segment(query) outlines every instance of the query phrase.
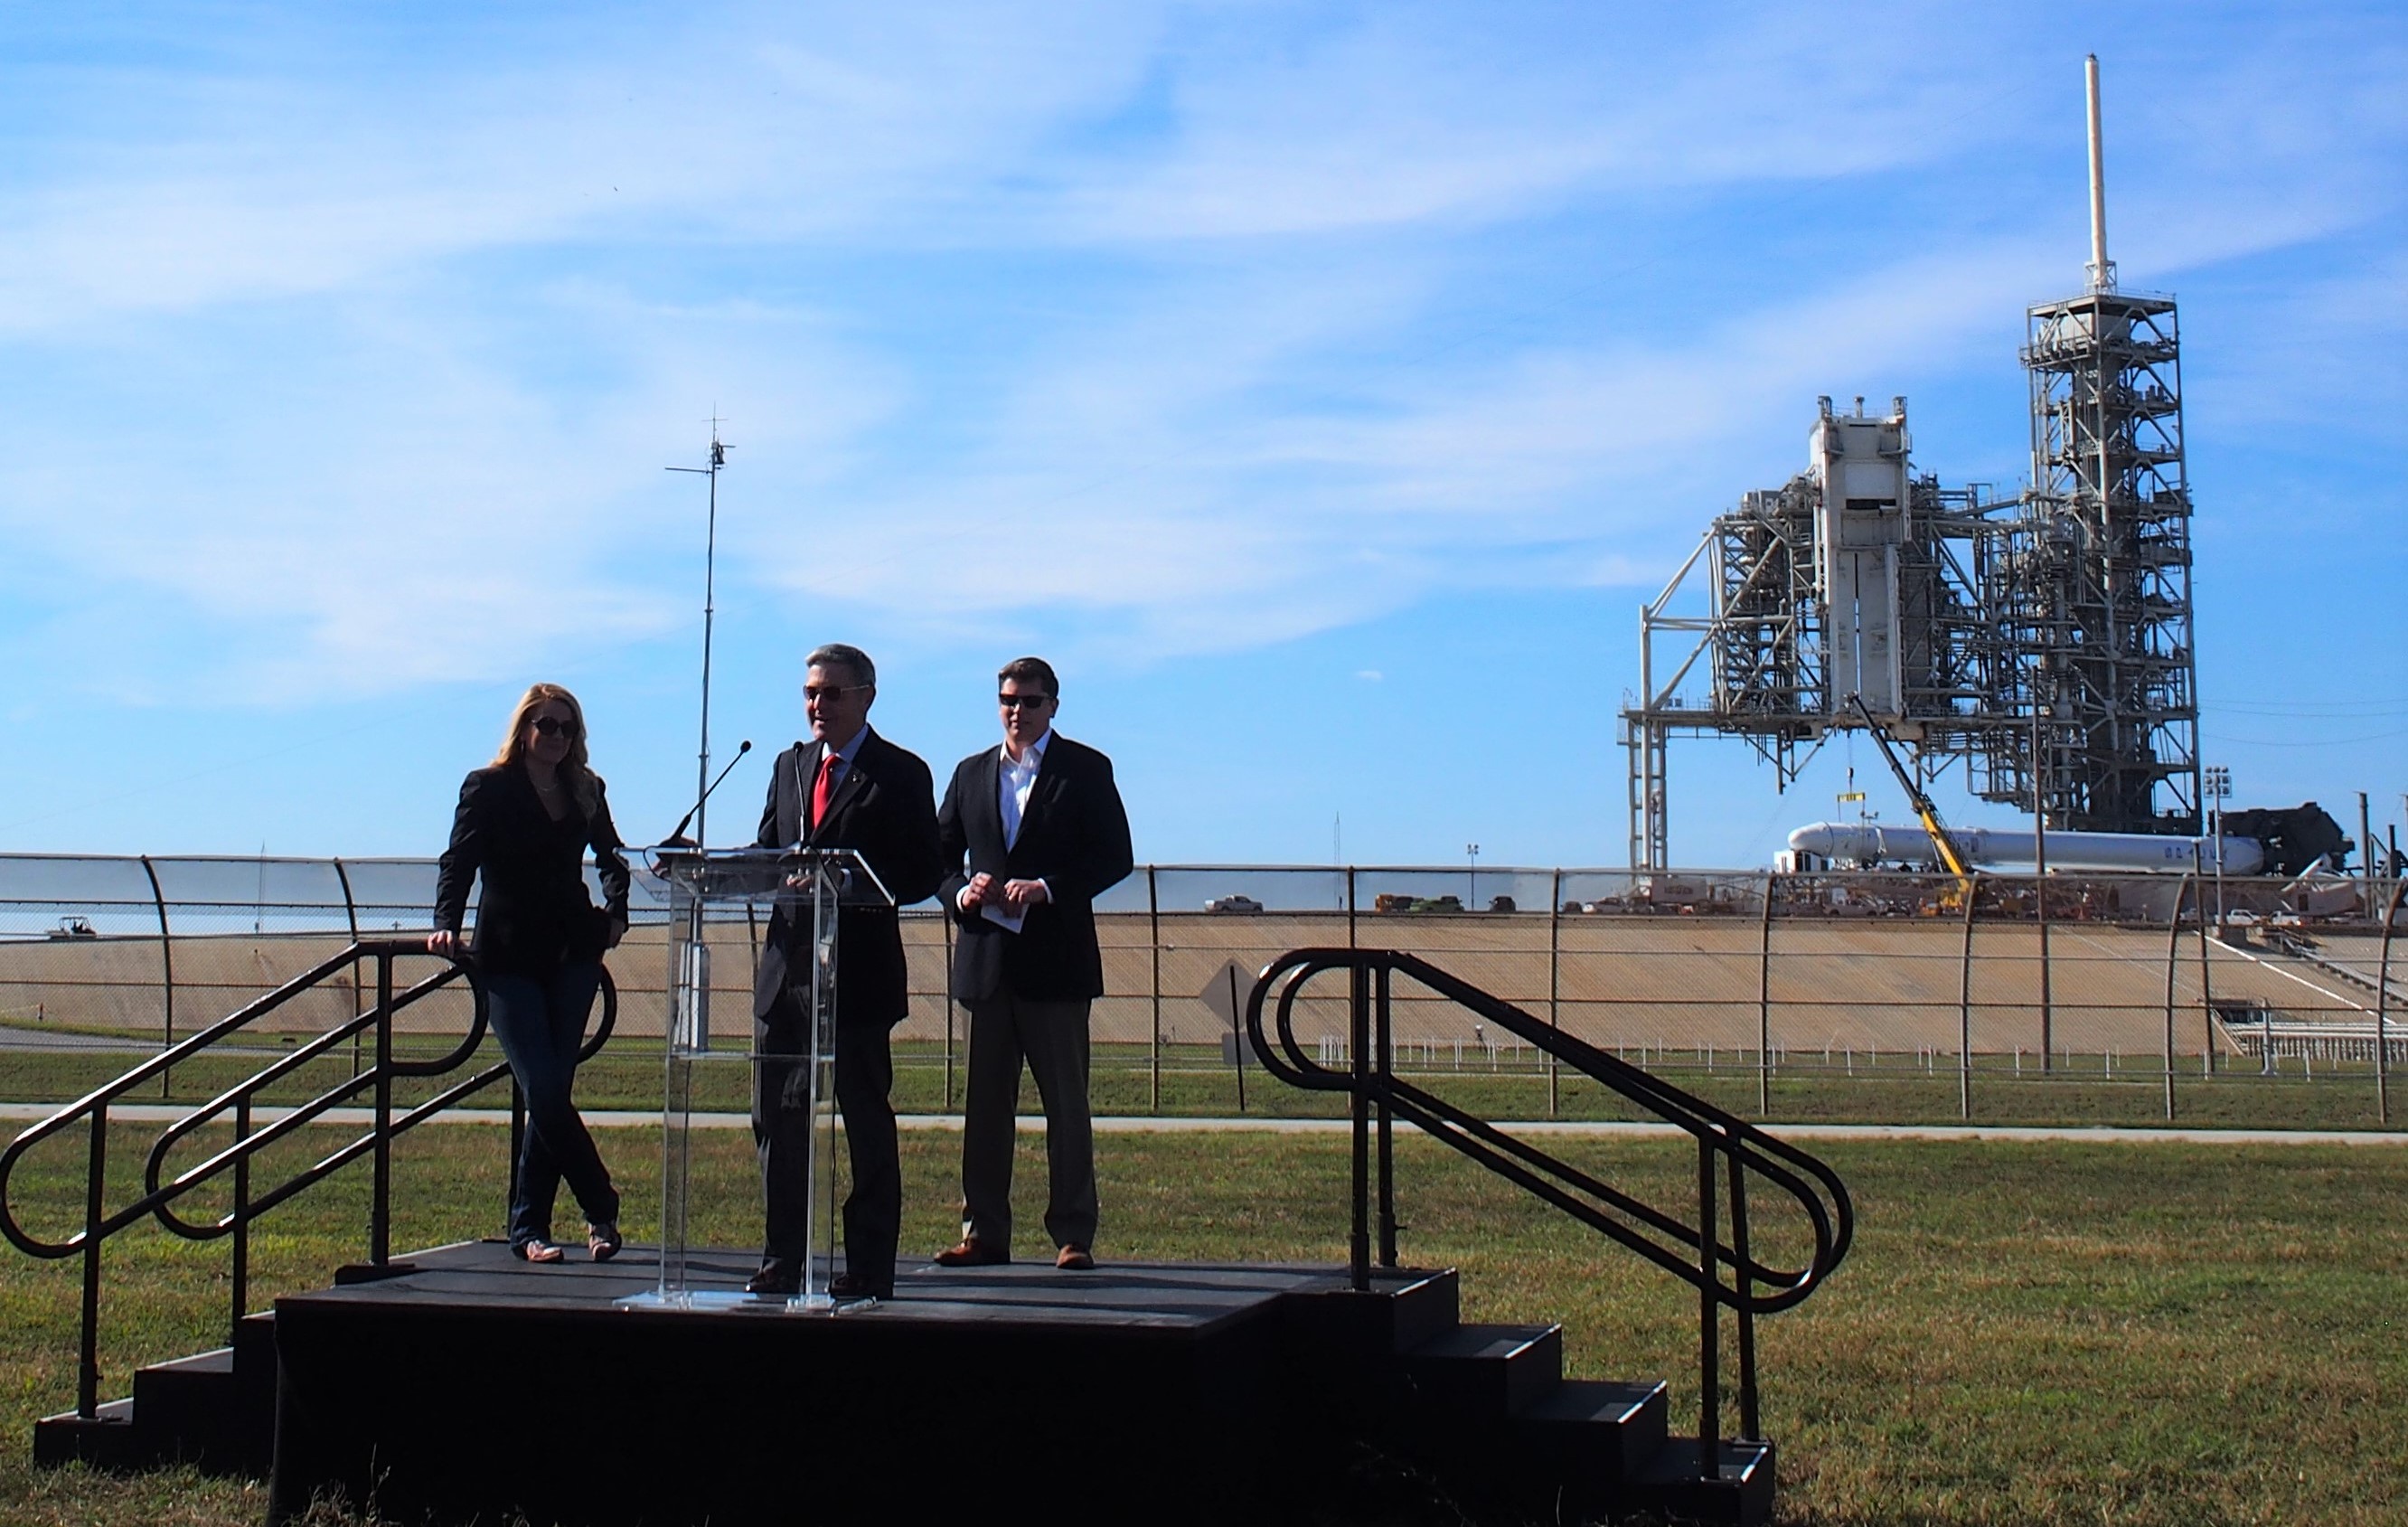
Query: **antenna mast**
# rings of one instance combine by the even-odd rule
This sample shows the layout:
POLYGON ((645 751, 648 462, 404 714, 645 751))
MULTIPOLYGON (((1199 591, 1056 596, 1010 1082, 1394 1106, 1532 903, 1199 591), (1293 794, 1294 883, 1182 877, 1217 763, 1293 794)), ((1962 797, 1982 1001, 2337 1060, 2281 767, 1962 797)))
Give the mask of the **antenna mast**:
POLYGON ((715 533, 717 472, 724 467, 726 446, 720 439, 718 425, 724 422, 715 412, 710 420, 711 435, 707 468, 669 467, 667 470, 706 475, 709 481, 706 554, 706 585, 701 684, 700 740, 697 771, 697 805, 695 817, 695 843, 707 846, 707 800, 710 779, 710 704, 713 622, 715 612, 715 533))

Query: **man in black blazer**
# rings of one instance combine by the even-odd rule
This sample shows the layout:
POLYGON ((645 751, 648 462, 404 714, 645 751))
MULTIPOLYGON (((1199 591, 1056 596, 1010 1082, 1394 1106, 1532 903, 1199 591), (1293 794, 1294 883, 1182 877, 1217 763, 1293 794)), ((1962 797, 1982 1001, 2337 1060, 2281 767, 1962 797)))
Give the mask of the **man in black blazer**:
MULTIPOLYGON (((779 755, 756 841, 760 847, 818 846, 856 850, 901 907, 930 897, 941 873, 931 771, 921 758, 877 735, 866 723, 877 689, 874 665, 857 647, 828 643, 809 655, 804 693, 812 736, 779 755)), ((838 1298, 891 1297, 902 1204, 888 1030, 908 1014, 906 961, 896 914, 882 906, 847 905, 838 914, 836 1085, 850 1149, 853 1185, 844 1205, 845 1270, 830 1280, 838 1298)), ((767 1212, 764 1263, 747 1287, 756 1293, 791 1293, 798 1289, 810 1240, 807 1219, 811 1121, 807 1064, 762 1060, 755 1067, 752 1116, 767 1212)), ((781 901, 771 915, 755 977, 755 1052, 766 1056, 808 1054, 810 920, 808 908, 781 901)))
POLYGON ((1008 1261, 1012 1232, 1010 1198, 1017 1098, 1023 1059, 1037 1081, 1047 1119, 1049 1204, 1044 1220, 1062 1269, 1090 1269, 1097 1216, 1089 1102, 1089 1013, 1104 986, 1092 900, 1131 872, 1133 856, 1128 824, 1107 756, 1051 731, 1059 702, 1056 674, 1041 658, 1023 657, 1004 666, 998 677, 1004 745, 968 757, 956 768, 939 814, 944 899, 958 924, 951 991, 971 1013, 963 1163, 964 1238, 935 1260, 946 1266, 1008 1261))

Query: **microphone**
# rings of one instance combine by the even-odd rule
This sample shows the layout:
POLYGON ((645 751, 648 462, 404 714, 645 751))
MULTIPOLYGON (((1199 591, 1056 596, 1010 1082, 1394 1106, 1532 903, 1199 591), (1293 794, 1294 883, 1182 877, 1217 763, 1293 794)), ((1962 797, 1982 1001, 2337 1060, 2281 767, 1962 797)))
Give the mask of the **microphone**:
POLYGON ((749 739, 741 742, 737 754, 711 783, 663 842, 664 846, 695 846, 683 837, 685 829, 707 801, 744 756, 752 750, 752 742, 749 739))

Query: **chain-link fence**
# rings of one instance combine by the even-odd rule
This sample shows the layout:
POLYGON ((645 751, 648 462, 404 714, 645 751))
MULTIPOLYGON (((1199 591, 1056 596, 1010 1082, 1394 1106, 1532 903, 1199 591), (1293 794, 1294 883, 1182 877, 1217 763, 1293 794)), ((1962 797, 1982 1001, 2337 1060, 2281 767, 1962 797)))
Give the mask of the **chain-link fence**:
MULTIPOLYGON (((1142 1110, 1252 1107, 1229 1009, 1266 962, 1308 945, 1388 947, 1416 953, 1595 1045, 1649 1068, 1684 1073, 1731 1107, 1839 1116, 1996 1116, 1982 1099, 2055 1117, 2174 1116, 2191 1082, 2284 1084, 2200 1097, 2192 1116, 2280 1123, 2387 1120, 2389 1072, 2408 1057, 2393 948, 2401 886, 2387 881, 2283 882, 2190 876, 1943 876, 1383 867, 1144 866, 1097 902, 1108 992, 1094 1011, 1099 1069, 1122 1079, 1100 1104, 1142 1110)), ((432 859, 267 859, 0 856, 0 1058, 10 1048, 105 1039, 160 1044, 190 1033, 340 950, 351 938, 429 927, 437 867, 432 859)), ((1494 1077, 1500 1111, 1576 1114, 1592 1105, 1578 1079, 1427 994, 1398 992, 1397 1036, 1405 1069, 1494 1077)), ((956 1107, 964 1016, 944 994, 949 922, 927 903, 902 915, 914 997, 897 1038, 901 1064, 929 1069, 932 1101, 956 1107)), ((638 867, 630 935, 609 959, 622 997, 618 1049, 661 1035, 669 968, 666 886, 638 867)), ((710 929, 721 1011, 744 1011, 762 928, 739 906, 710 929)), ((337 983, 280 1011, 275 1022, 294 1032, 350 1017, 364 1004, 354 983, 337 983)), ((1334 1057, 1343 1046, 1342 994, 1333 988, 1302 1003, 1300 1033, 1334 1057)), ((456 998, 410 1016, 420 1032, 459 1032, 468 1012, 456 998)))

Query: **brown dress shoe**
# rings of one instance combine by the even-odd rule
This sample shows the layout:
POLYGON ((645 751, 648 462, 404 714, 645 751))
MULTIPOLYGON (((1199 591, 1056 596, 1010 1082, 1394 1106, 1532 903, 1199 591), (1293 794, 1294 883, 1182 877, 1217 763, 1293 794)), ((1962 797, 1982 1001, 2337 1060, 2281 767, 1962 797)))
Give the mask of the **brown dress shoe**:
POLYGON ((998 1265, 1008 1263, 1010 1260, 1008 1252, 991 1247, 976 1237, 966 1237, 955 1246, 936 1254, 933 1260, 939 1266, 958 1267, 998 1265))
POLYGON ((1092 1271, 1096 1265, 1095 1260, 1087 1248, 1079 1245, 1071 1244, 1063 1246, 1058 1251, 1055 1263, 1057 1270, 1073 1271, 1092 1271))

